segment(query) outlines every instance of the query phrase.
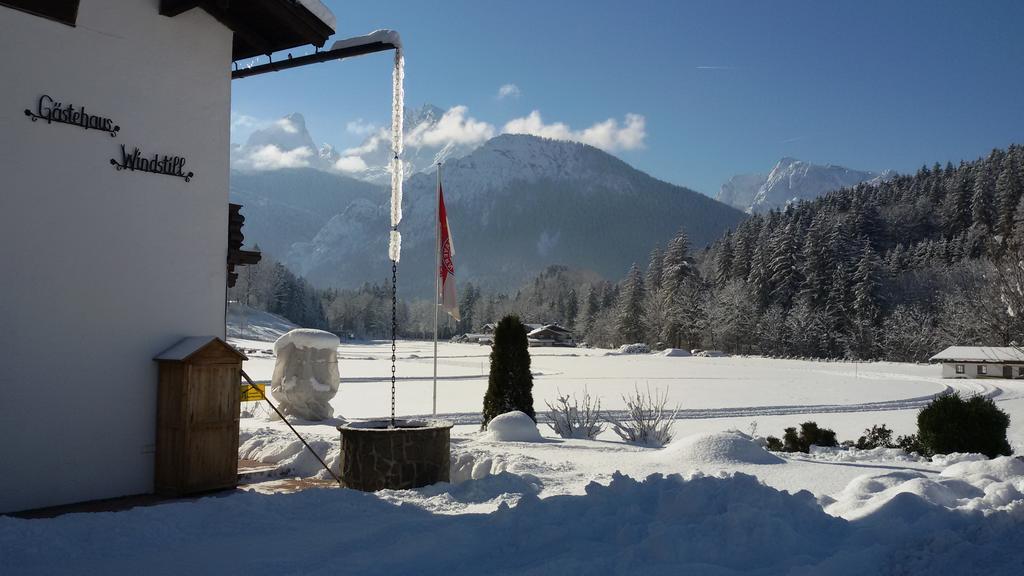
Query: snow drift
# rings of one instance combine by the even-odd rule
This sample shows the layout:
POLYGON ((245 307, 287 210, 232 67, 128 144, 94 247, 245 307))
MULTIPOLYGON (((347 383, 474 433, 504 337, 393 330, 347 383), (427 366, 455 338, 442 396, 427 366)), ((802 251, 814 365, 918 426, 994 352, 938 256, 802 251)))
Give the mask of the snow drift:
MULTIPOLYGON (((951 510, 908 492, 855 523, 824 512, 809 492, 788 493, 764 485, 751 475, 650 476, 642 482, 616 473, 608 485, 589 483, 585 495, 536 497, 536 483, 504 474, 456 486, 437 486, 413 492, 426 499, 440 498, 453 503, 500 499, 504 490, 522 491, 514 508, 504 503, 488 514, 433 514, 416 505, 393 505, 394 492, 380 496, 347 490, 325 489, 274 495, 242 493, 108 514, 72 514, 42 521, 0 517, 0 557, 6 570, 23 575, 77 572, 87 565, 89 572, 119 574, 243 573, 249 576, 281 573, 330 574, 343 565, 346 572, 371 575, 484 573, 495 574, 601 573, 610 574, 954 574, 1017 575, 1024 560, 1024 521, 1020 499, 987 514, 951 510), (274 546, 255 546, 245 527, 258 527, 259 539, 274 546), (293 552, 307 549, 316 543, 316 555, 293 552)), ((955 473, 1021 479, 1015 463, 995 461, 987 467, 964 467, 955 473)))
POLYGON ((751 437, 738 431, 698 434, 677 439, 655 455, 661 461, 680 461, 698 464, 704 463, 717 464, 783 464, 785 460, 769 452, 751 437))
POLYGON ((487 426, 487 432, 489 439, 497 441, 512 442, 534 442, 543 440, 534 421, 526 414, 520 411, 512 411, 500 415, 492 419, 487 426))

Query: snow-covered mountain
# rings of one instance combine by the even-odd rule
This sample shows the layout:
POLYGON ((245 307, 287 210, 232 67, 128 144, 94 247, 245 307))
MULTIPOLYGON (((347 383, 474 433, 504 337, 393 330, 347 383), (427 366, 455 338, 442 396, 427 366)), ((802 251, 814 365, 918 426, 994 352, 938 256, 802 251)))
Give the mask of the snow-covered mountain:
MULTIPOLYGON (((592 270, 608 278, 619 278, 633 262, 644 263, 651 249, 684 228, 696 249, 710 243, 745 217, 742 213, 696 192, 655 179, 597 148, 582 144, 521 135, 501 135, 465 156, 445 161, 442 174, 459 278, 502 290, 519 285, 553 263, 592 270)), ((232 197, 269 209, 252 210, 246 206, 246 241, 257 243, 316 284, 349 287, 390 277, 387 255, 388 193, 385 188, 314 170, 290 170, 255 174, 235 173, 232 183, 232 197), (302 188, 307 201, 316 197, 323 207, 283 207, 290 195, 278 191, 302 188), (306 224, 275 225, 282 213, 306 224), (270 173, 277 179, 271 186, 264 181, 270 173)), ((434 210, 436 175, 433 171, 412 175, 405 185, 402 259, 400 267, 401 286, 406 295, 426 296, 433 287, 434 210)))
POLYGON ((723 184, 715 199, 750 213, 761 213, 780 208, 800 200, 810 200, 836 189, 853 186, 863 182, 880 181, 892 176, 891 170, 880 173, 853 170, 837 165, 818 165, 787 157, 781 159, 768 175, 758 174, 745 174, 734 176, 723 184))
MULTIPOLYGON (((389 127, 372 128, 358 146, 340 149, 329 143, 316 144, 308 129, 302 113, 292 113, 251 133, 245 143, 232 145, 232 167, 240 171, 260 171, 287 168, 309 168, 346 175, 364 181, 385 185, 390 182, 389 164, 392 158, 389 127)), ((407 143, 403 155, 406 176, 432 169, 438 161, 463 157, 478 147, 480 143, 450 143, 446 145, 431 145, 416 137, 436 127, 445 115, 445 110, 430 104, 426 104, 421 107, 405 109, 404 128, 407 143)))

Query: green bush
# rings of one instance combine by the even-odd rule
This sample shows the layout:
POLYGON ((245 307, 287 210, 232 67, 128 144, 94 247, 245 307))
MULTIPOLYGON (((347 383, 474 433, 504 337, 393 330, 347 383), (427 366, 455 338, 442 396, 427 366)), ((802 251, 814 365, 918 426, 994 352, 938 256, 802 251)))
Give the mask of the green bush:
POLYGON ((869 429, 865 429, 864 434, 856 442, 855 447, 859 449, 871 449, 880 447, 889 448, 894 448, 896 445, 893 440, 893 431, 883 424, 879 426, 873 426, 869 429))
POLYGON ((975 395, 965 399, 955 392, 937 397, 918 414, 918 438, 925 455, 946 454, 957 452, 968 452, 981 453, 991 458, 1012 453, 1006 435, 1010 420, 1009 415, 997 407, 994 401, 989 398, 975 395))
POLYGON ((511 411, 522 411, 536 421, 535 411, 533 407, 531 361, 528 349, 527 330, 517 316, 510 315, 501 319, 495 328, 493 345, 490 357, 490 369, 487 389, 484 399, 482 429, 486 429, 488 423, 496 416, 511 411))
POLYGON ((783 451, 784 446, 783 442, 779 438, 772 436, 768 436, 766 439, 767 447, 766 445, 767 450, 776 452, 783 451))
POLYGON ((789 452, 799 452, 808 453, 810 445, 815 445, 825 447, 834 447, 838 445, 835 432, 831 429, 821 428, 814 421, 809 421, 801 424, 799 434, 794 426, 785 429, 782 441, 782 451, 789 452))

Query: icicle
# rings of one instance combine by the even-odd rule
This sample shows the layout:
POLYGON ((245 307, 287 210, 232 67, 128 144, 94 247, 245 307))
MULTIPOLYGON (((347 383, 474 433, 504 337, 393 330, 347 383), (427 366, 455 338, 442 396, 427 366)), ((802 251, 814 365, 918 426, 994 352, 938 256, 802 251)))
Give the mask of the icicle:
POLYGON ((395 262, 398 262, 400 258, 401 246, 401 233, 397 230, 392 230, 390 233, 389 248, 389 259, 395 262))
POLYGON ((393 156, 391 170, 391 222, 392 230, 389 252, 391 261, 398 262, 400 254, 400 237, 396 230, 402 219, 402 189, 404 177, 404 169, 401 157, 403 150, 404 85, 404 57, 400 48, 396 48, 395 53, 393 77, 392 134, 392 146, 393 156))

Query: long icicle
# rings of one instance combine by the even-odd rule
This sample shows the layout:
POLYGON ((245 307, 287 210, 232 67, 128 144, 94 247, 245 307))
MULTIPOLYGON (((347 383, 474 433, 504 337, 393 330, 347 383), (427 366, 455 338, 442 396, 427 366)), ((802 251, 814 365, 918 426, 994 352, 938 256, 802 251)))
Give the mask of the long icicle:
POLYGON ((391 233, 389 247, 389 259, 397 263, 400 259, 401 245, 401 238, 398 227, 402 219, 402 189, 404 177, 404 168, 401 156, 403 152, 404 91, 404 57, 400 47, 395 50, 393 78, 392 131, 392 148, 393 156, 391 170, 391 233))

